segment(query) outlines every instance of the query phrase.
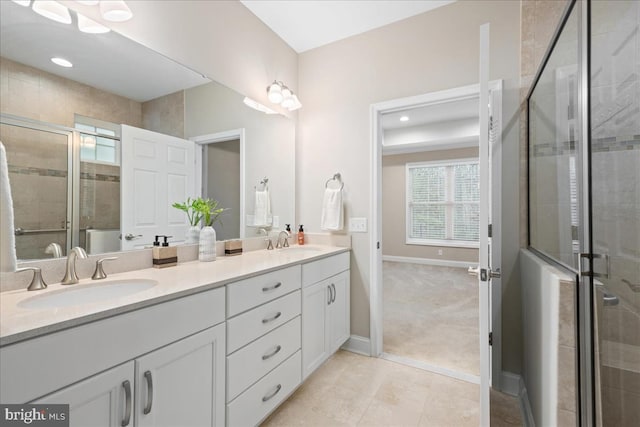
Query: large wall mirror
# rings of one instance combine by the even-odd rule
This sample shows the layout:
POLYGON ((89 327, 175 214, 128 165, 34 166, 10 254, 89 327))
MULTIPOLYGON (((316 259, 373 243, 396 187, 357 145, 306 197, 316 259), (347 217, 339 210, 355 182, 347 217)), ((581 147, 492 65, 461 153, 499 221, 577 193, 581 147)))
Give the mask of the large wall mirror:
MULTIPOLYGON (((244 96, 113 31, 105 34, 89 34, 78 31, 76 14, 72 12, 73 24, 66 25, 49 20, 16 3, 2 1, 0 44, 1 111, 0 138, 6 149, 14 208, 16 247, 19 260, 33 260, 65 255, 70 247, 81 245, 92 254, 144 247, 152 242, 145 239, 132 246, 124 246, 122 237, 131 233, 122 226, 122 189, 132 185, 120 168, 130 160, 122 133, 123 125, 195 142, 195 154, 193 195, 214 198, 229 209, 217 227, 219 240, 255 236, 258 229, 252 226, 255 192, 264 178, 268 177, 272 209, 271 227, 278 228, 294 222, 295 122, 279 115, 266 115, 243 104, 244 96), (55 56, 72 61, 73 67, 63 68, 50 61, 55 56)), ((169 204, 183 200, 168 200, 164 208, 172 218, 183 218, 169 204)), ((172 240, 180 243, 185 236, 177 235, 172 240)))

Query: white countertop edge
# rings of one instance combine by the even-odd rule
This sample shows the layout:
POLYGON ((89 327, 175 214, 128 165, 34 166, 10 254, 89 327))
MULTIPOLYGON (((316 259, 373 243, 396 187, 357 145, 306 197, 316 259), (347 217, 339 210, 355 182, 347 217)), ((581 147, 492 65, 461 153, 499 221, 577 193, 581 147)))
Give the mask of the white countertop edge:
MULTIPOLYGON (((177 290, 170 289, 166 292, 145 297, 146 291, 121 298, 112 299, 105 302, 90 304, 86 307, 73 306, 62 309, 26 309, 17 307, 20 302, 37 295, 61 289, 59 284, 50 286, 47 290, 32 292, 21 290, 3 292, 0 296, 0 348, 23 341, 151 306, 224 286, 230 283, 278 270, 282 268, 303 264, 331 256, 350 251, 350 247, 341 247, 317 245, 307 245, 319 249, 316 251, 292 253, 292 258, 264 267, 248 269, 236 275, 231 275, 217 280, 213 278, 208 283, 195 280, 192 286, 187 285, 179 286, 177 290), (48 317, 52 319, 49 323, 41 319, 48 317), (78 312, 71 314, 66 314, 75 310, 78 312), (28 326, 30 321, 35 326, 28 326)), ((218 257, 216 261, 205 263, 191 261, 163 269, 150 268, 109 275, 107 280, 138 278, 148 278, 144 276, 157 276, 163 272, 172 273, 179 271, 187 274, 197 269, 213 269, 224 263, 237 263, 244 258, 256 258, 256 261, 263 260, 270 256, 287 256, 286 249, 279 253, 268 251, 257 251, 235 256, 218 257)), ((83 279, 76 286, 89 283, 99 283, 88 279, 83 279)), ((161 283, 153 289, 157 291, 163 287, 161 283)))

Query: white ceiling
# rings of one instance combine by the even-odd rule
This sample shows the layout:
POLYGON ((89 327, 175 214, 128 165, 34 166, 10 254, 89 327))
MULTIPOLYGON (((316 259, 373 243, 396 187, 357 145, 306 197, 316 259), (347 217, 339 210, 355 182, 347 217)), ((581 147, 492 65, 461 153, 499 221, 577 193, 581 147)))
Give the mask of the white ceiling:
POLYGON ((297 52, 299 53, 386 25, 454 2, 454 0, 309 0, 242 0, 240 1, 297 52))
POLYGON ((37 14, 27 7, 19 6, 13 2, 0 0, 0 56, 37 68, 59 76, 137 101, 142 102, 211 81, 198 73, 114 32, 103 34, 88 34, 80 32, 77 28, 77 17, 72 11, 73 23, 68 25, 55 22, 37 14), (74 64, 74 68, 63 68, 51 63, 50 58, 55 56, 65 58, 74 64))
POLYGON ((475 97, 467 99, 440 103, 384 114, 382 118, 382 127, 384 130, 413 127, 418 126, 444 122, 452 122, 466 119, 479 118, 479 99, 475 97), (404 122, 400 121, 401 116, 406 116, 410 119, 404 122))

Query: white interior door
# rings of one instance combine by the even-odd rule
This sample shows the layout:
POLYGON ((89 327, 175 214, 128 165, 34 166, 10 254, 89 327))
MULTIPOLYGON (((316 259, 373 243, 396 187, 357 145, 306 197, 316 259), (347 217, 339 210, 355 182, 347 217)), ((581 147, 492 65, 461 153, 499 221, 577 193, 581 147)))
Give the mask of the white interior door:
POLYGON ((168 241, 178 243, 183 242, 188 225, 186 216, 183 212, 171 207, 174 202, 184 202, 187 197, 195 197, 198 193, 195 188, 195 143, 187 140, 125 125, 122 125, 121 148, 121 216, 122 250, 141 248, 153 242, 155 235, 163 235, 174 236, 168 241))
POLYGON ((479 264, 478 268, 479 302, 480 372, 480 426, 490 426, 490 398, 491 376, 491 349, 489 341, 489 334, 491 330, 491 312, 490 307, 491 297, 490 283, 491 273, 491 250, 489 234, 491 199, 491 148, 489 144, 489 42, 490 26, 487 22, 480 27, 480 56, 479 85, 480 89, 479 106, 480 135, 479 140, 479 175, 480 189, 479 224, 479 264))

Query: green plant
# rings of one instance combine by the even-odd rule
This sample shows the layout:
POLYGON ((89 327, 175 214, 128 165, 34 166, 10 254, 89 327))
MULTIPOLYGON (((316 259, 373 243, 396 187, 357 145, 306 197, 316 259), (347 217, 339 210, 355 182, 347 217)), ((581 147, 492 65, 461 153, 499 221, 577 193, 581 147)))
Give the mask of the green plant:
POLYGON ((202 219, 205 226, 210 226, 220 219, 220 214, 229 209, 218 207, 219 203, 217 200, 207 199, 203 199, 201 196, 194 199, 188 198, 185 203, 174 202, 171 207, 184 211, 187 215, 190 226, 197 226, 202 219))
POLYGON ((199 207, 203 201, 201 197, 194 199, 188 197, 185 203, 180 203, 176 202, 172 204, 172 207, 184 211, 187 215, 190 226, 197 226, 202 218, 199 207))

